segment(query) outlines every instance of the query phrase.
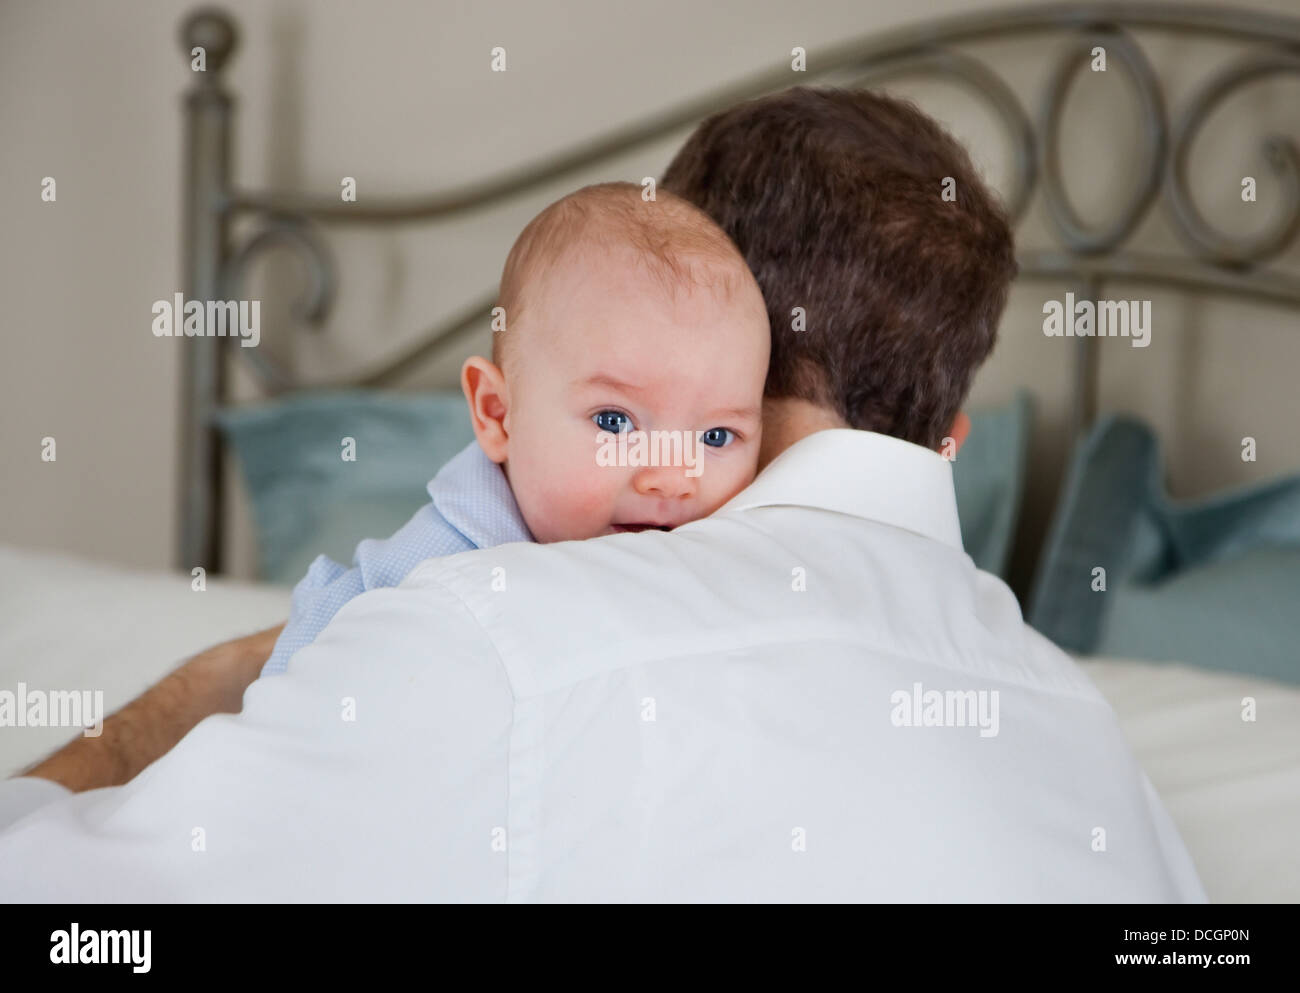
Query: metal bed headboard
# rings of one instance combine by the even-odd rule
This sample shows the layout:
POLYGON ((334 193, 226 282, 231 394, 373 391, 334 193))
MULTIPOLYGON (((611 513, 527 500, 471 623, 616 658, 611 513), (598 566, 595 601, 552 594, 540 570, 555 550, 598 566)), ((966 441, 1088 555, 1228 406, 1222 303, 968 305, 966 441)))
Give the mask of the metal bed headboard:
MULTIPOLYGON (((1300 227, 1300 155, 1291 135, 1265 137, 1261 148, 1283 191, 1276 217, 1262 235, 1232 238, 1210 226, 1189 195, 1188 174, 1190 147, 1210 111, 1240 86, 1273 74, 1300 72, 1300 19, 1198 5, 1069 3, 1028 9, 1000 9, 952 17, 875 35, 819 51, 812 69, 798 82, 840 75, 858 87, 917 70, 960 82, 989 103, 1009 133, 1014 153, 1014 186, 1004 199, 1018 223, 1040 186, 1059 245, 1018 252, 1021 278, 1069 281, 1079 298, 1096 300, 1108 282, 1135 282, 1189 288, 1300 308, 1300 281, 1267 265, 1290 245, 1300 227), (1124 67, 1143 119, 1141 165, 1134 195, 1105 228, 1090 227, 1069 205, 1061 179, 1057 137, 1067 87, 1098 44, 1124 67), (1170 126, 1157 76, 1130 29, 1200 36, 1249 46, 1241 56, 1203 81, 1170 126), (1035 124, 1000 74, 956 45, 1049 33, 1064 36, 1035 124), (1140 254, 1123 246, 1160 193, 1187 257, 1140 254)), ((184 294, 197 301, 233 299, 252 262, 268 248, 285 245, 303 256, 312 284, 295 309, 298 319, 318 327, 329 312, 337 284, 334 264, 322 233, 322 226, 433 223, 496 204, 676 131, 730 105, 791 85, 791 69, 783 65, 606 135, 571 151, 462 187, 424 196, 345 203, 334 196, 241 190, 231 177, 232 98, 224 87, 223 71, 237 47, 238 33, 232 16, 207 7, 188 16, 180 31, 186 57, 202 46, 207 65, 185 97, 184 294), (255 229, 236 240, 233 222, 239 217, 255 220, 255 229)), ((178 565, 220 570, 225 489, 222 444, 214 416, 228 402, 225 347, 235 339, 199 337, 186 342, 182 389, 181 471, 182 519, 178 565)), ((495 289, 376 368, 334 385, 373 386, 387 384, 410 366, 487 324, 495 289)), ((1098 357, 1095 340, 1081 336, 1074 344, 1073 426, 1077 435, 1092 421, 1096 410, 1098 357)), ((233 348, 271 395, 302 387, 292 374, 254 348, 233 348)))

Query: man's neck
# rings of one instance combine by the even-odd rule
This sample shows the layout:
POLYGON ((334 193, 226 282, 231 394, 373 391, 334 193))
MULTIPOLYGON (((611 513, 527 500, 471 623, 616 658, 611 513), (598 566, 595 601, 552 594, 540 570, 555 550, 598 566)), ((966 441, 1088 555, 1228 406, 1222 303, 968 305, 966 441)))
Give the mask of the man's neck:
POLYGON ((781 398, 777 399, 765 399, 763 405, 763 429, 758 464, 760 471, 777 456, 795 443, 816 432, 829 429, 850 427, 834 411, 802 399, 781 398))

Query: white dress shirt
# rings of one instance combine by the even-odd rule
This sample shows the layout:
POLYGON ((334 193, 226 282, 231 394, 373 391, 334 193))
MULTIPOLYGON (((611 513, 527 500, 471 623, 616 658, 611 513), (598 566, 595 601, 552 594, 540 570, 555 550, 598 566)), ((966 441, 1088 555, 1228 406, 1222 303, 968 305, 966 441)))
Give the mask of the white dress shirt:
POLYGON ((368 592, 346 605, 313 644, 293 657, 286 675, 253 683, 241 714, 210 717, 127 786, 68 796, 21 781, 0 785, 0 800, 38 808, 0 835, 0 897, 27 900, 802 901, 1203 901, 1204 894, 1180 837, 1121 736, 1113 711, 1070 658, 1023 624, 1016 600, 1001 580, 976 570, 961 548, 949 463, 925 449, 867 431, 825 430, 794 444, 718 514, 676 529, 546 545, 513 544, 422 562, 398 588, 368 592))

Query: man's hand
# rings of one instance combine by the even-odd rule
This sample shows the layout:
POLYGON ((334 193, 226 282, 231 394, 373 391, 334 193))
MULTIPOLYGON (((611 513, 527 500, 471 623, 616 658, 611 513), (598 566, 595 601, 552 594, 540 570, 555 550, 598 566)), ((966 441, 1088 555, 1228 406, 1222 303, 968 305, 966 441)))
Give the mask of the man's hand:
POLYGON ((79 737, 22 775, 52 780, 75 792, 124 784, 167 752, 204 718, 216 713, 238 713, 242 708, 243 695, 269 657, 283 624, 212 648, 192 658, 104 722, 102 734, 96 737, 79 737))

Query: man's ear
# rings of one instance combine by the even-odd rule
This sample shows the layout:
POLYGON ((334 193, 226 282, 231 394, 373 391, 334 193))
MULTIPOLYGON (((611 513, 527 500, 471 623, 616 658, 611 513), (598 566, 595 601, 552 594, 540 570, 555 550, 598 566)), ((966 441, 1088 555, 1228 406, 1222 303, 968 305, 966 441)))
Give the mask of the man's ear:
POLYGON ((468 405, 473 429, 480 446, 492 461, 500 464, 506 461, 508 445, 508 431, 505 423, 508 406, 508 394, 504 376, 500 368, 490 361, 479 356, 472 356, 464 362, 461 373, 461 386, 468 405))
MULTIPOLYGON (((969 435, 971 428, 971 422, 969 416, 963 411, 959 410, 950 428, 949 436, 952 440, 952 454, 954 457, 969 435)), ((940 449, 942 452, 942 444, 940 449)))

